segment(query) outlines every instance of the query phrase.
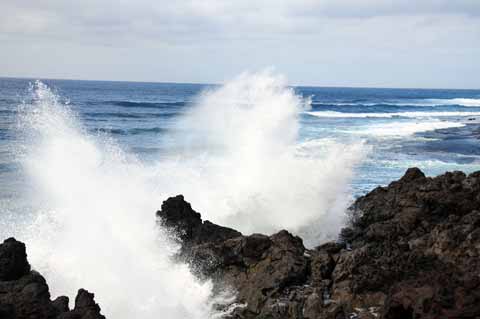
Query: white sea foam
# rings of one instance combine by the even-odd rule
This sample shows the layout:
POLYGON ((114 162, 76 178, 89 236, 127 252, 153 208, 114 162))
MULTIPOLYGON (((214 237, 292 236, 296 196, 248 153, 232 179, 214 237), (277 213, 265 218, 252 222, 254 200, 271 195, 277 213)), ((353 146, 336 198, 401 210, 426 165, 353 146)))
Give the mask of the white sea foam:
POLYGON ((427 107, 457 105, 457 106, 474 107, 480 107, 480 98, 463 98, 441 99, 436 99, 431 98, 427 99, 411 99, 391 100, 371 102, 322 102, 324 101, 317 102, 313 102, 317 105, 326 105, 349 106, 375 106, 379 105, 394 106, 417 106, 421 107, 423 106, 427 107))
POLYGON ((480 107, 480 98, 454 98, 452 99, 426 99, 426 105, 457 105, 471 107, 480 107))
POLYGON ((480 116, 480 112, 462 112, 458 111, 432 112, 424 112, 420 111, 412 112, 400 112, 378 113, 352 113, 332 111, 312 111, 305 113, 314 116, 324 118, 390 118, 399 117, 412 118, 445 117, 455 117, 476 116, 480 116))
POLYGON ((47 277, 53 295, 66 294, 73 296, 80 286, 93 291, 104 312, 109 318, 200 318, 219 317, 212 310, 212 304, 231 302, 227 295, 213 296, 210 282, 199 282, 185 265, 172 262, 170 256, 178 249, 155 224, 154 213, 167 196, 182 193, 205 218, 248 232, 273 232, 285 228, 307 236, 307 245, 337 234, 343 222, 345 208, 349 203, 349 182, 355 166, 366 153, 363 145, 342 145, 333 142, 321 145, 297 145, 299 114, 308 108, 308 104, 287 87, 283 78, 265 72, 257 74, 243 74, 220 88, 202 94, 193 108, 181 119, 170 135, 179 147, 156 163, 147 165, 125 152, 110 138, 89 135, 73 112, 66 106, 44 85, 38 82, 34 89, 35 101, 23 107, 20 128, 25 136, 24 145, 20 148, 25 175, 32 188, 28 199, 36 209, 33 222, 11 234, 26 242, 31 263, 47 277))
POLYGON ((366 126, 361 126, 355 129, 344 131, 348 133, 369 136, 373 136, 382 138, 403 137, 413 135, 416 133, 425 132, 440 129, 460 127, 466 126, 464 124, 459 122, 443 121, 435 120, 437 121, 413 122, 398 122, 377 124, 366 126))

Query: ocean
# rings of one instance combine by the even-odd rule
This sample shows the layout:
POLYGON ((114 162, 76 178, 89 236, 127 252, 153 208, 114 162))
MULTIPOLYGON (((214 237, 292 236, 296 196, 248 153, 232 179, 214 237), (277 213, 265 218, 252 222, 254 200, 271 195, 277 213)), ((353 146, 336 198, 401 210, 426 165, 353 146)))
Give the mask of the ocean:
MULTIPOLYGON (((449 170, 461 170, 469 172, 480 168, 478 140, 480 133, 477 129, 480 118, 480 90, 422 89, 396 89, 313 87, 293 87, 296 93, 311 100, 311 109, 300 114, 300 132, 298 143, 320 143, 330 140, 350 141, 361 140, 374 148, 369 157, 357 168, 351 184, 354 194, 361 195, 379 185, 385 185, 401 176, 408 167, 417 166, 429 175, 436 175, 449 170)), ((63 80, 42 80, 45 84, 52 88, 78 115, 83 124, 93 134, 107 134, 117 141, 127 152, 135 154, 143 161, 154 161, 169 149, 175 141, 168 141, 168 131, 179 117, 191 107, 200 93, 215 86, 199 84, 114 82, 63 80)), ((18 168, 11 146, 16 138, 14 129, 19 105, 29 99, 29 86, 34 83, 35 79, 12 79, 2 78, 0 82, 0 173, 3 177, 2 197, 16 189, 7 183, 17 179, 11 177, 18 168)))
POLYGON ((303 236, 306 244, 312 246, 335 236, 344 223, 346 210, 354 198, 401 177, 408 167, 416 166, 431 176, 454 170, 470 172, 480 169, 480 90, 352 88, 288 86, 284 78, 268 73, 242 75, 223 85, 168 83, 152 83, 0 78, 0 224, 3 237, 14 235, 28 243, 32 264, 46 274, 54 294, 68 293, 85 286, 96 292, 103 310, 113 318, 153 318, 160 310, 170 318, 204 318, 209 304, 211 288, 207 283, 195 283, 186 267, 171 264, 169 257, 176 248, 155 229, 154 212, 167 197, 181 193, 203 217, 246 233, 261 232, 272 233, 284 228, 303 236), (161 298, 139 310, 138 305, 156 294, 161 298), (116 291, 115 281, 122 277, 122 285, 136 292, 116 291))

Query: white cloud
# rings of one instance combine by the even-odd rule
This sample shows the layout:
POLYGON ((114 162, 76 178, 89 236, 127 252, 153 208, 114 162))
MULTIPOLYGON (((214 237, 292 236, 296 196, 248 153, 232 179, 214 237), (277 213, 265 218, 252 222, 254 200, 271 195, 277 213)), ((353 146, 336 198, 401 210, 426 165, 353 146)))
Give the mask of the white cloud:
POLYGON ((461 85, 478 86, 473 76, 479 68, 473 58, 480 48, 480 0, 422 0, 413 2, 405 0, 262 0, 187 0, 181 1, 119 0, 47 0, 41 1, 21 0, 0 2, 0 40, 5 45, 0 54, 0 72, 6 75, 19 75, 116 78, 121 75, 125 79, 203 81, 219 81, 245 69, 273 65, 297 82, 317 84, 336 84, 366 85, 388 83, 409 86, 408 78, 404 75, 392 82, 387 70, 402 72, 404 67, 410 68, 414 74, 418 73, 418 64, 423 60, 427 68, 411 84, 424 86, 461 85), (448 77, 456 76, 457 82, 443 81, 433 74, 445 68, 451 71, 457 65, 462 74, 444 74, 448 77), (58 70, 49 56, 54 49, 68 62, 65 70, 58 70), (165 71, 160 74, 149 74, 153 64, 165 71), (320 73, 328 79, 320 81, 310 73, 320 73), (34 57, 37 63, 33 65, 23 60, 34 57), (125 68, 125 75, 118 71, 117 67, 125 68), (110 57, 121 52, 123 57, 110 57), (350 73, 349 69, 358 69, 357 73, 350 73), (88 64, 95 64, 96 68, 89 68, 88 64), (79 70, 75 64, 84 65, 79 70), (358 77, 358 72, 363 72, 363 77, 358 77), (121 66, 112 61, 123 62, 121 66), (395 64, 403 65, 397 70, 395 64), (337 78, 343 73, 344 79, 337 78))

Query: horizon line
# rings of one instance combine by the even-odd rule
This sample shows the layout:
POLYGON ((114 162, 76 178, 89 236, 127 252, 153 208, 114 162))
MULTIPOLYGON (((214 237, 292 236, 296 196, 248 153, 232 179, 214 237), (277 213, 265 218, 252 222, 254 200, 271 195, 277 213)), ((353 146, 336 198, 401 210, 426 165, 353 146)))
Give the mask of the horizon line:
MULTIPOLYGON (((196 85, 222 85, 223 83, 190 82, 155 81, 131 80, 118 80, 90 79, 68 78, 33 77, 29 76, 4 76, 0 75, 0 79, 34 80, 64 81, 73 81, 96 82, 107 82, 130 83, 159 84, 173 84, 196 85)), ((388 89, 411 90, 464 90, 479 91, 480 88, 468 88, 424 87, 411 87, 373 86, 349 86, 327 85, 304 85, 292 84, 288 87, 319 88, 338 88, 361 89, 388 89)))

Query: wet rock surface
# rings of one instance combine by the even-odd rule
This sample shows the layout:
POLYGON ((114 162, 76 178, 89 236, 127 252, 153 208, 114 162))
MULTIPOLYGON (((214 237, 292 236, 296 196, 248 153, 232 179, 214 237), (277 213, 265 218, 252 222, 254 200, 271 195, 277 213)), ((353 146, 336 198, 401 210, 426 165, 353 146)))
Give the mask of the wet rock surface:
POLYGON ((342 230, 338 241, 326 243, 313 249, 305 249, 301 239, 284 230, 270 236, 258 234, 245 236, 233 230, 204 221, 181 196, 168 199, 157 214, 161 222, 177 232, 184 243, 179 257, 189 262, 200 276, 211 278, 221 286, 230 286, 237 291, 236 303, 244 304, 230 316, 234 318, 390 318, 480 318, 480 171, 467 176, 461 172, 452 172, 433 178, 426 177, 419 169, 411 168, 400 180, 393 182, 387 187, 379 187, 357 200, 351 207, 349 227, 342 230))
POLYGON ((25 245, 13 238, 8 238, 0 246, 0 318, 5 319, 48 319, 52 318, 73 319, 104 319, 105 317, 100 314, 100 308, 93 300, 94 295, 87 292, 86 290, 80 289, 75 301, 75 308, 71 311, 68 305, 69 297, 62 296, 52 301, 46 281, 38 272, 32 270, 27 260, 27 255, 25 245))

